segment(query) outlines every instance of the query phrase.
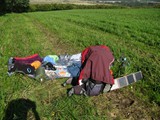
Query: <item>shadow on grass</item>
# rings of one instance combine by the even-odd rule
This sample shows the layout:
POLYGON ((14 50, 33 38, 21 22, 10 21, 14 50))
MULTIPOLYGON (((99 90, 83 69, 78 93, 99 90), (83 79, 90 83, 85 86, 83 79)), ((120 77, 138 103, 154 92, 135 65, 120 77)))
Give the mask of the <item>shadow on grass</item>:
POLYGON ((3 120, 27 120, 29 119, 40 120, 40 118, 38 112, 36 110, 36 103, 28 99, 25 99, 21 98, 19 99, 13 100, 9 103, 5 112, 5 116, 4 116, 3 120))

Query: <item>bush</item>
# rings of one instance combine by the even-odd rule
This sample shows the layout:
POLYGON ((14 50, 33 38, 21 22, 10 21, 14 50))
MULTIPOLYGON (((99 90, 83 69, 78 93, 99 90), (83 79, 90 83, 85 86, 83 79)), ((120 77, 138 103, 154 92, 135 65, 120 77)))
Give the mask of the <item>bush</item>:
POLYGON ((29 0, 5 0, 6 11, 9 12, 24 12, 28 11, 29 5, 29 0))
POLYGON ((0 0, 0 14, 5 12, 5 7, 6 9, 5 4, 5 0, 0 0))
POLYGON ((30 12, 39 11, 46 11, 59 10, 67 10, 75 8, 74 7, 74 5, 70 4, 32 4, 29 6, 29 10, 30 12))
POLYGON ((113 5, 82 5, 68 4, 31 4, 29 7, 29 12, 42 11, 46 11, 59 10, 63 10, 78 9, 105 9, 120 8, 124 8, 123 6, 113 5))

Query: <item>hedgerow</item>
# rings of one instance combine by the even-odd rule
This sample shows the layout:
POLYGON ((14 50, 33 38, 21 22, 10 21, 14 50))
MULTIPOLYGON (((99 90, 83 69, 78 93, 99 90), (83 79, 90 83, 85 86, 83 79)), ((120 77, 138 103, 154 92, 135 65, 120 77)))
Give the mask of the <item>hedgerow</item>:
POLYGON ((4 0, 4 3, 5 9, 2 9, 6 11, 4 12, 24 12, 28 11, 29 5, 29 0, 4 0))
POLYGON ((29 12, 42 11, 46 11, 59 10, 63 10, 78 9, 107 9, 120 8, 124 8, 124 6, 112 5, 82 5, 68 4, 30 4, 28 12, 29 10, 29 12))

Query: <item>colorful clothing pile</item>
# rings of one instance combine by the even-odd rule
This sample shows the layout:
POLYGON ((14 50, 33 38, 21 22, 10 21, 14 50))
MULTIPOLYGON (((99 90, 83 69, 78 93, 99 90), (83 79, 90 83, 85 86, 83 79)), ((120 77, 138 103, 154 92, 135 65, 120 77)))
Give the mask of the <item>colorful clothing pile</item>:
POLYGON ((37 54, 25 57, 12 57, 9 59, 8 66, 8 74, 11 75, 16 72, 26 74, 30 77, 37 79, 42 79, 52 80, 56 78, 65 78, 63 77, 71 78, 75 77, 78 78, 78 84, 81 85, 82 81, 86 79, 91 79, 105 83, 110 84, 114 84, 114 80, 110 72, 110 66, 114 60, 112 53, 108 47, 103 45, 99 45, 101 46, 91 46, 85 49, 80 53, 72 55, 58 55, 60 56, 54 55, 48 55, 42 58, 37 54))
POLYGON ((11 57, 8 62, 8 75, 11 75, 16 72, 25 74, 29 76, 30 77, 37 79, 44 79, 51 80, 56 78, 67 77, 72 77, 77 76, 80 70, 81 62, 81 54, 71 55, 59 55, 61 56, 53 55, 47 55, 47 56, 43 58, 38 55, 39 54, 35 54, 30 56, 24 57, 11 57))

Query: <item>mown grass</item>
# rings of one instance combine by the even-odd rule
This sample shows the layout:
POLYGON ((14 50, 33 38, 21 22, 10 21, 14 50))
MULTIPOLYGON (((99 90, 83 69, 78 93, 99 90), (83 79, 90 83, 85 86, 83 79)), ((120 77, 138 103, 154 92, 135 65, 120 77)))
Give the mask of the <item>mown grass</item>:
MULTIPOLYGON (((38 114, 42 120, 55 119, 108 119, 120 119, 127 118, 124 114, 119 112, 116 116, 111 115, 115 108, 111 104, 115 98, 114 98, 109 101, 104 94, 97 97, 88 98, 81 96, 77 96, 67 97, 66 92, 66 88, 62 88, 61 85, 65 79, 60 79, 46 82, 42 84, 23 75, 16 74, 9 77, 7 74, 7 60, 12 56, 26 56, 37 53, 42 57, 51 54, 58 54, 67 52, 71 54, 80 52, 85 48, 91 45, 98 45, 103 44, 109 46, 113 52, 115 57, 115 63, 113 67, 114 76, 118 77, 140 70, 143 72, 144 79, 130 87, 126 87, 120 90, 123 93, 117 95, 125 94, 129 96, 129 94, 139 97, 148 104, 150 103, 153 105, 156 103, 156 107, 149 108, 151 112, 142 114, 141 118, 150 117, 157 119, 159 116, 157 107, 160 103, 160 85, 159 81, 160 75, 159 68, 160 70, 160 55, 159 51, 160 47, 160 22, 159 9, 111 9, 105 10, 71 10, 65 11, 43 12, 38 12, 18 14, 7 14, 4 16, 0 16, 0 66, 1 64, 0 73, 0 107, 1 105, 0 115, 3 119, 7 105, 13 100, 22 98, 29 99, 36 102, 38 114), (122 71, 119 70, 119 59, 123 54, 129 62, 129 65, 122 71), (150 114, 154 111, 154 115, 150 114)), ((29 114, 29 117, 34 116, 29 114)), ((137 117, 131 116, 135 119, 137 117)))

